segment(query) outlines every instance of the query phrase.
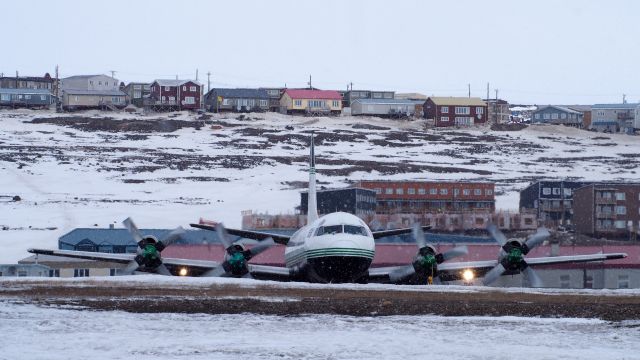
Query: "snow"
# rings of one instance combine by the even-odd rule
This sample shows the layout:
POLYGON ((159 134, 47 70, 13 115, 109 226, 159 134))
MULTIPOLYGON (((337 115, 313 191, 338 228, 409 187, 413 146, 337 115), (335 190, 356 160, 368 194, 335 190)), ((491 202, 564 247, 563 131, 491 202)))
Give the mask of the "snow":
MULTIPOLYGON (((223 221, 227 226, 240 227, 241 212, 247 210, 272 213, 291 213, 300 200, 299 190, 286 182, 307 182, 306 161, 279 162, 276 158, 307 159, 308 150, 306 142, 296 140, 267 144, 264 135, 244 135, 238 130, 256 128, 271 130, 278 135, 290 134, 307 136, 308 132, 364 135, 366 140, 326 142, 316 146, 316 156, 333 161, 328 165, 318 165, 320 184, 329 188, 347 186, 347 180, 464 180, 496 182, 497 208, 504 210, 517 210, 519 191, 533 179, 570 177, 588 180, 637 180, 639 144, 637 137, 619 134, 601 134, 559 126, 534 125, 518 132, 495 132, 486 127, 427 130, 426 135, 442 137, 441 141, 421 140, 424 121, 404 121, 354 117, 329 117, 307 118, 270 113, 249 115, 253 120, 237 120, 234 115, 214 115, 213 119, 234 125, 217 130, 185 128, 169 133, 148 133, 146 139, 136 140, 126 136, 140 133, 89 132, 57 125, 24 123, 38 117, 60 116, 52 112, 22 110, 0 110, 0 225, 9 229, 0 232, 0 263, 13 263, 27 256, 26 248, 56 248, 59 236, 77 227, 107 227, 110 223, 120 227, 122 219, 131 216, 141 228, 187 226, 201 218, 223 221), (203 157, 265 157, 262 161, 239 168, 224 167, 220 161, 181 170, 173 162, 154 171, 133 172, 140 167, 156 165, 162 156, 203 157), (375 170, 369 171, 357 169, 348 175, 323 176, 322 170, 346 168, 354 161, 371 161, 393 167, 405 163, 418 166, 455 167, 463 170, 447 172, 424 170, 383 174, 375 170), (385 139, 391 132, 408 131, 416 135, 407 143, 395 139, 387 142, 408 146, 394 147, 372 142, 385 139), (391 128, 387 130, 356 129, 353 124, 364 124, 391 128), (463 138, 495 137, 494 141, 469 142, 463 138), (229 181, 195 181, 197 177, 225 178, 229 181), (55 157, 55 151, 67 157, 66 162, 55 157), (11 202, 13 195, 19 195, 23 201, 11 202), (488 171, 488 175, 478 175, 472 171, 488 171), (145 181, 141 183, 127 183, 122 180, 145 181), (285 130, 286 125, 292 125, 295 130, 285 130)), ((147 116, 93 111, 69 115, 100 117, 154 119, 168 115, 147 116)), ((175 119, 194 120, 196 116, 183 111, 175 119)))
POLYGON ((509 317, 456 317, 422 316, 360 317, 325 315, 290 316, 179 314, 158 313, 140 314, 117 311, 94 311, 57 307, 44 307, 16 302, 0 301, 0 359, 128 359, 132 358, 157 360, 178 358, 199 359, 402 359, 412 358, 495 359, 529 358, 536 359, 638 359, 640 328, 634 323, 615 324, 593 319, 548 319, 509 317))

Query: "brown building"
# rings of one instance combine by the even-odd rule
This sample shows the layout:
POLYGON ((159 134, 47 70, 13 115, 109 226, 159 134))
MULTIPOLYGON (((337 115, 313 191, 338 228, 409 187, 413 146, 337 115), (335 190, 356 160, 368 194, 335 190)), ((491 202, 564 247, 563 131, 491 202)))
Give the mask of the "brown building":
POLYGON ((463 126, 470 126, 476 124, 482 124, 487 122, 487 112, 488 114, 487 104, 479 98, 463 97, 430 97, 425 101, 423 110, 425 118, 433 121, 434 125, 438 127, 463 126))
POLYGON ((156 80, 151 84, 150 91, 150 96, 149 100, 145 102, 145 106, 159 110, 196 110, 201 108, 202 100, 202 85, 196 81, 188 80, 164 80, 156 80))
POLYGON ((613 237, 629 239, 636 239, 640 223, 640 183, 614 183, 610 184, 601 183, 588 185, 575 190, 573 197, 574 224, 578 233, 596 236, 613 237))
POLYGON ((507 101, 500 99, 486 99, 484 100, 487 104, 488 108, 488 120, 492 123, 501 124, 509 122, 511 118, 511 113, 509 109, 509 104, 507 101))
POLYGON ((372 181, 359 181, 353 186, 362 188, 374 190, 376 194, 376 214, 395 213, 426 213, 480 211, 494 212, 495 208, 495 184, 487 182, 442 182, 420 181, 372 181))

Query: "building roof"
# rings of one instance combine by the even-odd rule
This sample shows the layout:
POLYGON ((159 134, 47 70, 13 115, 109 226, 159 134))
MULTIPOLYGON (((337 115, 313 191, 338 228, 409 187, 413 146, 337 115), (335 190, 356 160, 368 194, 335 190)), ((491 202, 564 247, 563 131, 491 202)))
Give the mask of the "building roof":
POLYGON ((292 99, 320 99, 339 100, 343 100, 339 92, 334 90, 319 90, 297 89, 287 89, 284 94, 288 94, 292 99))
POLYGON ((55 80, 50 77, 40 77, 24 76, 26 77, 18 76, 20 77, 2 76, 4 77, 0 77, 0 80, 27 81, 52 82, 51 83, 55 80))
POLYGON ((11 88, 0 88, 0 93, 9 94, 30 94, 47 95, 51 95, 51 94, 50 90, 46 89, 33 89, 21 88, 17 89, 11 88))
POLYGON ((419 100, 423 100, 423 102, 429 97, 425 95, 420 93, 396 93, 395 96, 396 99, 402 99, 419 100))
POLYGON ((262 99, 270 99, 266 89, 237 88, 217 88, 211 90, 207 95, 211 94, 214 90, 218 96, 225 98, 248 98, 253 99, 257 98, 262 99))
POLYGON ((158 84, 160 86, 169 86, 173 87, 180 86, 186 83, 191 82, 192 82, 200 86, 202 86, 203 85, 194 80, 188 80, 164 79, 157 79, 153 81, 158 84))
POLYGON ((640 105, 639 103, 621 103, 617 104, 594 104, 591 109, 634 109, 640 105))
POLYGON ((75 95, 92 95, 115 96, 125 96, 128 95, 120 90, 82 90, 70 89, 66 89, 62 91, 66 94, 75 95))
POLYGON ((580 111, 573 110, 569 108, 561 106, 553 105, 548 105, 546 106, 542 106, 540 107, 536 110, 533 112, 539 112, 546 109, 551 108, 562 111, 563 112, 575 114, 580 115, 583 113, 580 111))
POLYGON ((87 79, 99 76, 110 77, 108 78, 116 79, 109 76, 102 74, 95 74, 93 75, 76 75, 67 77, 62 79, 62 80, 79 79, 87 79))
POLYGON ((453 106, 459 105, 466 106, 486 106, 487 104, 479 98, 475 97, 429 97, 436 105, 453 106))
POLYGON ((405 105, 417 104, 421 104, 425 102, 421 100, 396 99, 372 99, 366 98, 368 99, 354 99, 351 104, 358 102, 364 104, 385 104, 400 105, 407 104, 405 105))
MULTIPOLYGON (((62 243, 74 246, 83 241, 88 239, 98 245, 102 244, 106 245, 123 246, 135 246, 136 244, 127 230, 118 228, 114 229, 77 228, 59 238, 59 243, 62 243)), ((219 241, 215 232, 200 230, 187 230, 179 242, 184 243, 199 244, 219 241)), ((144 235, 151 235, 160 240, 169 233, 172 229, 140 229, 140 233, 144 235)))

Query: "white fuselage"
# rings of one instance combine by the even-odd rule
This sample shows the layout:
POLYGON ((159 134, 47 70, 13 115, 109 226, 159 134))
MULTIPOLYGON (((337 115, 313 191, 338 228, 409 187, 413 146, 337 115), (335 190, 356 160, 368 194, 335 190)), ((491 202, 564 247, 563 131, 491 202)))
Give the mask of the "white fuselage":
POLYGON ((303 269, 308 272, 310 280, 326 282, 357 280, 367 269, 374 257, 375 251, 375 243, 372 233, 364 221, 354 215, 342 212, 338 212, 325 215, 300 229, 292 236, 285 250, 286 267, 303 269))

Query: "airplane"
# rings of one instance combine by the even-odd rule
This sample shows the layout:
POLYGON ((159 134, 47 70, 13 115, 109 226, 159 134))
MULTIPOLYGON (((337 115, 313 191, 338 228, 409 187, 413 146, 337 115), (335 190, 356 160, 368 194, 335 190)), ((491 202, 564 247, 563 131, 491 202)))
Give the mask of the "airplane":
POLYGON ((601 261, 626 257, 625 253, 617 253, 547 257, 524 259, 530 250, 542 243, 551 234, 545 229, 541 229, 524 242, 517 240, 509 240, 494 226, 489 226, 488 231, 501 246, 497 260, 466 262, 450 262, 449 260, 468 254, 467 246, 461 246, 439 253, 433 246, 426 243, 424 232, 429 226, 414 225, 410 228, 374 231, 359 217, 345 212, 335 212, 318 217, 317 205, 314 138, 311 133, 310 144, 308 202, 307 224, 290 236, 260 231, 225 228, 221 222, 214 225, 190 224, 195 228, 216 231, 225 249, 223 262, 170 258, 162 258, 161 251, 185 233, 181 226, 159 241, 154 236, 142 235, 129 217, 123 223, 138 244, 137 254, 115 254, 62 250, 28 249, 30 253, 115 262, 127 264, 120 274, 132 274, 136 272, 147 272, 165 275, 231 277, 241 277, 287 281, 303 281, 325 283, 362 283, 375 282, 399 284, 427 284, 458 280, 471 281, 476 277, 484 276, 483 284, 489 285, 501 276, 524 273, 533 287, 544 286, 530 266, 578 262, 601 261), (408 265, 375 268, 370 266, 375 254, 375 240, 385 237, 411 233, 418 248, 413 261, 408 265), (285 266, 271 266, 248 263, 251 259, 276 244, 285 244, 285 266), (228 235, 257 240, 257 244, 250 248, 233 241, 228 235))

